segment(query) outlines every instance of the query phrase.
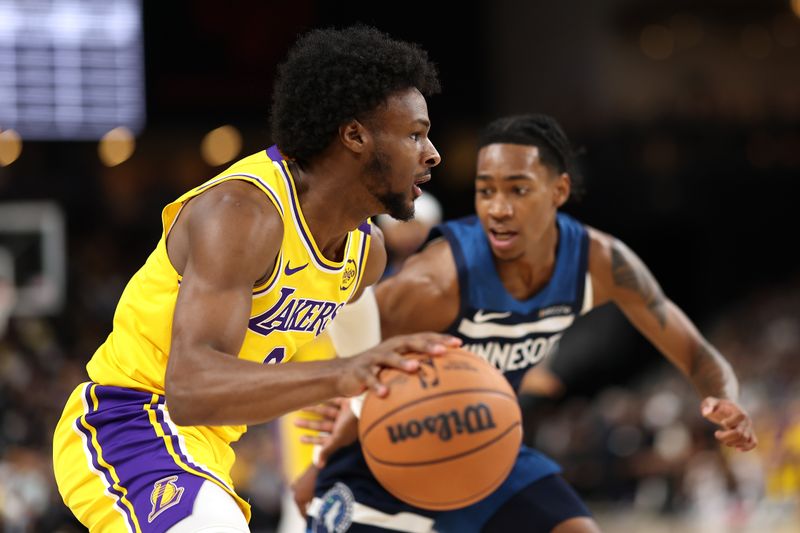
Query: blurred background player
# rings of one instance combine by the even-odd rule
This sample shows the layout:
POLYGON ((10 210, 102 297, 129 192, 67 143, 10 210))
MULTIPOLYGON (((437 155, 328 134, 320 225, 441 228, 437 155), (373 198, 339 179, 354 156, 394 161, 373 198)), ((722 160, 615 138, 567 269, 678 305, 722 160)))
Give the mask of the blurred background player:
MULTIPOLYGON (((665 295, 645 264, 618 239, 585 225, 558 210, 568 201, 574 183, 577 190, 580 179, 572 146, 559 124, 547 115, 513 115, 489 123, 480 136, 476 178, 475 204, 477 215, 438 225, 428 246, 406 262, 400 272, 376 285, 375 292, 380 310, 380 329, 384 336, 430 327, 462 338, 464 347, 479 354, 501 370, 517 391, 526 373, 554 351, 565 330, 580 316, 612 301, 628 318, 692 383, 702 399, 702 415, 719 426, 716 438, 727 446, 750 451, 756 444, 749 417, 738 404, 738 381, 727 361, 704 338, 682 311, 665 295)), ((595 532, 599 529, 575 491, 562 480, 560 467, 542 454, 523 445, 516 466, 503 485, 485 500, 460 510, 438 513, 415 509, 398 501, 371 480, 357 443, 330 455, 321 471, 309 512, 312 528, 321 531, 328 518, 324 504, 328 494, 346 484, 361 507, 351 513, 358 531, 426 531, 433 526, 439 532, 505 532, 520 526, 543 532, 595 532), (426 516, 435 519, 435 526, 426 522, 426 516)), ((343 333, 336 328, 331 331, 334 341, 343 333)))

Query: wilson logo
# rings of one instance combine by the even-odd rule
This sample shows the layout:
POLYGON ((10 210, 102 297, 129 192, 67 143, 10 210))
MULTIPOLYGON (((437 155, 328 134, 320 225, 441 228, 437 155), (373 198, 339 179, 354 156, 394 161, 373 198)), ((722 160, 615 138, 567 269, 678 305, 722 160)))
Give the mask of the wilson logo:
POLYGON ((457 410, 426 417, 422 419, 413 419, 403 423, 387 426, 390 441, 395 444, 411 439, 415 439, 427 434, 436 435, 441 441, 449 441, 454 435, 463 434, 472 434, 492 429, 496 427, 490 407, 483 403, 467 406, 461 413, 457 410))

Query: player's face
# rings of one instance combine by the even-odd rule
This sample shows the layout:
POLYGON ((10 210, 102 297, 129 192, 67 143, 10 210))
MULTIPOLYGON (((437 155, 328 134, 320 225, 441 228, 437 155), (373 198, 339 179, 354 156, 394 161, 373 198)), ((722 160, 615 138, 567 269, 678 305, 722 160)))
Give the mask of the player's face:
POLYGON ((512 260, 522 257, 526 252, 535 250, 546 231, 554 229, 556 210, 565 201, 569 191, 567 174, 558 175, 556 171, 542 164, 539 158, 539 149, 535 146, 497 143, 485 146, 478 152, 475 199, 476 211, 486 233, 494 255, 501 260, 512 260))
POLYGON ((377 110, 369 122, 374 141, 373 151, 368 160, 365 171, 367 187, 370 193, 381 205, 384 212, 399 220, 408 220, 414 217, 414 200, 421 195, 420 184, 429 180, 431 176, 431 168, 439 163, 441 158, 428 137, 430 126, 426 101, 418 89, 410 89, 398 93, 389 98, 386 103, 377 110))

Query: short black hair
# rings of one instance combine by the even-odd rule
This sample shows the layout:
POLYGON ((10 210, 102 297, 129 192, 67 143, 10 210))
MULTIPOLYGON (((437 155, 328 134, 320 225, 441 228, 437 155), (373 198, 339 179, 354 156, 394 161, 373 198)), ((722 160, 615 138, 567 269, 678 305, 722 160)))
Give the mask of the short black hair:
POLYGON ((491 122, 480 132, 478 142, 479 149, 490 144, 499 143, 518 144, 538 147, 542 163, 560 173, 569 173, 572 182, 571 195, 580 198, 584 192, 583 176, 578 166, 577 160, 579 153, 574 149, 562 127, 553 117, 543 114, 521 114, 502 117, 491 122))
POLYGON ((428 58, 427 52, 417 44, 396 40, 373 27, 358 24, 342 29, 327 28, 313 30, 300 37, 290 50, 285 61, 279 67, 273 94, 271 117, 272 136, 283 154, 303 165, 307 163, 329 146, 341 125, 352 119, 364 118, 396 92, 414 87, 427 97, 441 91, 437 68, 428 58))

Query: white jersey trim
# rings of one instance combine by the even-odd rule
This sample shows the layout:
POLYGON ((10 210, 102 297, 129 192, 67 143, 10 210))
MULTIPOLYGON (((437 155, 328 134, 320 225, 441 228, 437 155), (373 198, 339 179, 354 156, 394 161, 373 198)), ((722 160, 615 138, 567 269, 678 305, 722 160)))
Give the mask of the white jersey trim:
POLYGON ((569 327, 574 321, 574 316, 570 315, 566 316, 558 316, 545 318, 536 322, 510 325, 487 322, 478 323, 466 318, 462 319, 458 327, 458 333, 462 334, 472 339, 482 339, 486 338, 499 337, 511 339, 518 338, 522 338, 532 333, 558 333, 569 327))
POLYGON ((585 281, 584 296, 583 303, 580 311, 580 315, 583 315, 587 313, 592 309, 594 304, 593 297, 593 286, 591 276, 588 270, 585 277, 585 281))

